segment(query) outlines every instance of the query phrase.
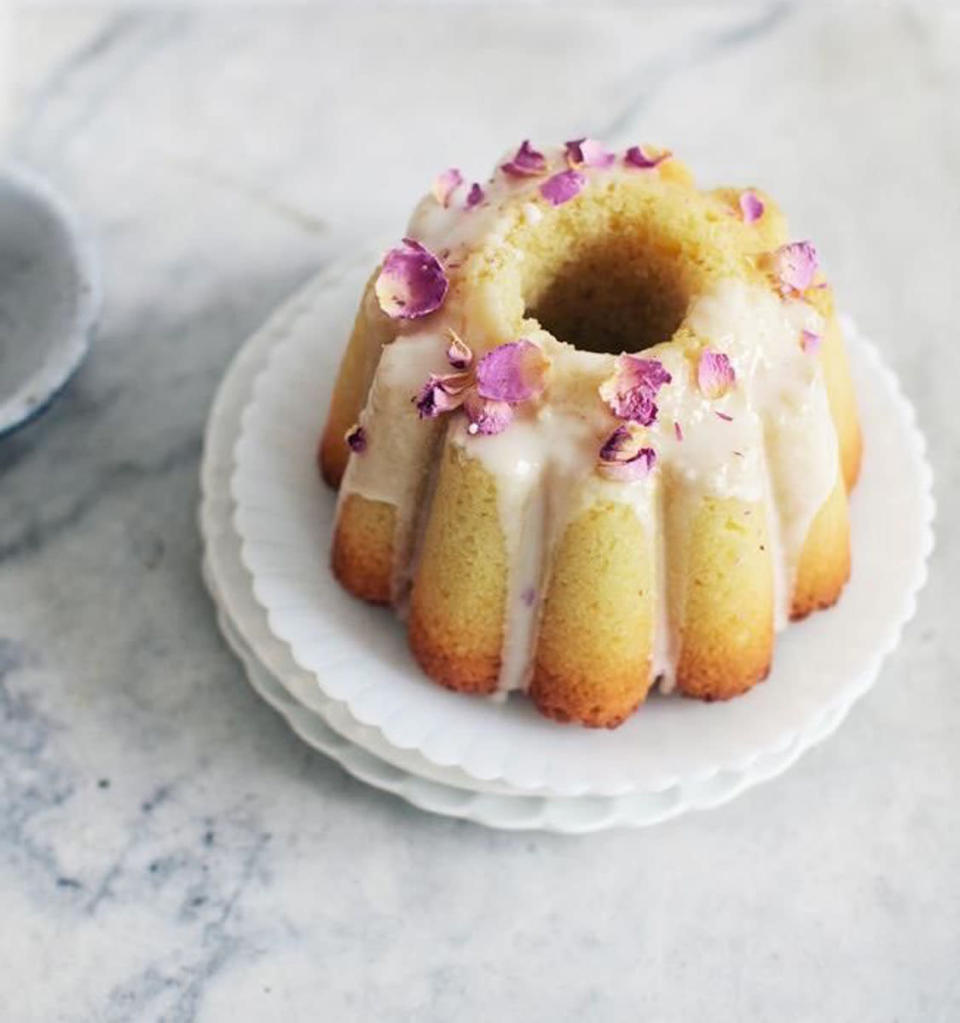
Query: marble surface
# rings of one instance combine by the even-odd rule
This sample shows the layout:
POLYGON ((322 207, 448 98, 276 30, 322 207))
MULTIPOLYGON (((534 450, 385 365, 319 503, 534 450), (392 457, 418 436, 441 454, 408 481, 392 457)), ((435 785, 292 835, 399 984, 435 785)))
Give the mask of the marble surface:
POLYGON ((960 1019, 960 634, 956 627, 960 570, 956 312, 960 154, 960 15, 950 3, 774 4, 537 7, 344 6, 251 10, 25 8, 17 19, 10 152, 69 194, 101 244, 107 300, 100 339, 77 380, 43 420, 0 444, 0 1016, 3 1021, 470 1020, 769 1020, 946 1021, 960 1019), (798 232, 816 238, 843 302, 894 363, 918 409, 938 475, 938 551, 918 615, 876 687, 835 737, 781 778, 722 808, 645 831, 580 838, 503 834, 423 814, 357 783, 300 744, 249 689, 219 636, 200 578, 195 514, 201 430, 216 383, 240 341, 311 271, 374 235, 399 231, 410 201, 438 169, 455 162, 481 175, 495 152, 527 134, 546 139, 585 133, 669 142, 711 181, 761 182, 783 199, 798 232))

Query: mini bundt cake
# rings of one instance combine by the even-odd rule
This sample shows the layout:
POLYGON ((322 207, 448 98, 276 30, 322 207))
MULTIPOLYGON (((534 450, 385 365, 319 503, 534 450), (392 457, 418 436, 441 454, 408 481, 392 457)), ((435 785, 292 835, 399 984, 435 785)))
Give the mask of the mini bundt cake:
POLYGON ((332 555, 333 572, 347 590, 368 601, 392 605, 408 619, 410 646, 427 676, 452 689, 485 695, 525 688, 543 713, 558 720, 613 728, 641 705, 652 685, 706 700, 725 699, 748 690, 769 673, 776 629, 836 601, 851 569, 847 495, 857 476, 861 442, 852 386, 831 292, 809 241, 789 242, 784 217, 769 196, 757 189, 698 191, 686 167, 666 151, 636 145, 620 155, 583 138, 541 153, 527 142, 503 159, 488 182, 469 184, 455 168, 443 173, 415 210, 405 239, 388 252, 367 286, 339 372, 319 454, 323 477, 340 491, 332 555))

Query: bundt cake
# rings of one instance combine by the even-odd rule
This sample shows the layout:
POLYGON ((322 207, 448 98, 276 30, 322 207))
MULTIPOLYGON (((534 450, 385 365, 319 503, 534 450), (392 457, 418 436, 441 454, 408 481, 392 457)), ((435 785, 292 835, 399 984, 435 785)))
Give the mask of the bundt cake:
POLYGON ((393 605, 408 620, 410 648, 427 675, 448 688, 485 695, 525 688, 543 714, 559 720, 613 728, 640 706, 652 685, 709 701, 743 694, 769 673, 776 629, 836 601, 851 568, 847 495, 857 476, 861 443, 854 396, 832 294, 809 241, 789 241, 784 216, 759 188, 698 191, 687 168, 667 151, 638 145, 616 154, 590 138, 541 151, 526 142, 503 159, 488 182, 469 184, 455 168, 441 174, 414 212, 404 241, 388 252, 366 287, 337 379, 319 456, 324 479, 340 489, 332 556, 333 570, 345 589, 367 601, 393 605))

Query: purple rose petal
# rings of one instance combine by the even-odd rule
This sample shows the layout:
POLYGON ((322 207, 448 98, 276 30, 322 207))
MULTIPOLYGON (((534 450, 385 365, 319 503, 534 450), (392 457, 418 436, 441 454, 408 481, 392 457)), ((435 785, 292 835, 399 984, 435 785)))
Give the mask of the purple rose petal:
POLYGON ((772 258, 774 274, 780 285, 781 293, 785 295, 800 295, 812 285, 819 264, 816 249, 809 240, 785 244, 775 251, 772 258))
POLYGON ((764 212, 765 206, 762 200, 752 191, 745 191, 739 195, 739 205, 744 223, 752 223, 760 219, 764 212))
POLYGON ((607 478, 620 482, 632 482, 643 478, 649 474, 656 462, 656 453, 653 448, 643 446, 642 442, 643 432, 628 425, 624 425, 616 428, 603 444, 599 452, 598 471, 607 478))
POLYGON ((464 403, 464 408, 469 421, 468 432, 473 435, 494 435, 503 432, 509 425, 513 418, 513 407, 505 401, 484 399, 472 389, 468 394, 464 403))
POLYGON ((381 309, 393 319, 413 319, 427 315, 440 307, 445 299, 448 287, 448 279, 438 259, 422 245, 414 240, 405 238, 400 246, 393 248, 386 254, 375 287, 375 292, 381 309))
POLYGON ((567 170, 558 173, 546 180, 539 188, 540 194, 554 206, 558 206, 574 198, 582 189, 586 183, 586 178, 576 170, 567 170))
POLYGON ((616 156, 613 152, 606 150, 600 142, 586 137, 565 142, 565 154, 568 164, 572 167, 591 167, 608 168, 615 162, 616 156))
POLYGON ((672 377, 659 360, 646 359, 624 353, 618 357, 614 373, 601 384, 598 392, 616 417, 649 426, 656 420, 658 409, 655 400, 658 392, 662 386, 671 382, 672 377))
POLYGON ((735 380, 735 372, 728 356, 724 353, 705 348, 700 355, 697 370, 697 379, 699 388, 702 394, 709 399, 716 399, 722 397, 732 386, 735 380))
POLYGON ((437 176, 432 187, 432 194, 443 207, 448 207, 453 193, 463 182, 463 176, 458 168, 450 168, 437 176))
POLYGON ((453 368, 459 371, 466 370, 471 364, 473 360, 473 352, 453 329, 448 328, 447 333, 449 342, 446 352, 447 360, 453 368))
POLYGON ((515 403, 539 396, 545 385, 548 361, 538 346, 524 338, 501 345, 487 353, 478 361, 476 372, 477 391, 480 397, 496 401, 515 403))
POLYGON ((808 354, 816 354, 820 349, 822 342, 822 335, 816 332, 804 328, 801 332, 801 346, 803 351, 808 354))
POLYGON ((368 441, 366 430, 362 426, 356 425, 349 430, 345 436, 346 443, 353 453, 357 454, 361 454, 367 449, 368 441))
POLYGON ((478 182, 474 182, 471 186, 466 199, 464 208, 468 210, 472 209, 484 201, 485 197, 485 192, 478 182))
POLYGON ((455 409, 464 402, 469 380, 467 373, 443 375, 431 374, 419 392, 413 399, 420 418, 431 419, 455 409))
POLYGON ((624 161, 626 165, 641 169, 653 169, 672 155, 670 151, 647 146, 632 146, 625 152, 624 161))
POLYGON ((633 457, 642 445, 639 440, 640 432, 629 425, 620 425, 607 437, 599 451, 599 458, 603 461, 622 461, 633 457))
POLYGON ((514 156, 508 162, 501 165, 501 169, 510 176, 519 177, 535 176, 546 172, 546 161, 544 155, 531 147, 529 140, 524 140, 514 156))

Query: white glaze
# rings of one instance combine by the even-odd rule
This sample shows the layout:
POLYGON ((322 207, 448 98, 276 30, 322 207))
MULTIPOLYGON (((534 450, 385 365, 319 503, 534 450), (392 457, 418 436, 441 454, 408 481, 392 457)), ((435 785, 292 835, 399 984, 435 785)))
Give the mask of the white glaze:
POLYGON ((369 444, 361 457, 350 457, 340 491, 339 506, 351 495, 357 494, 369 500, 387 503, 396 508, 396 530, 394 542, 395 570, 392 590, 395 602, 402 603, 413 562, 418 521, 418 498, 429 477, 443 422, 422 422, 412 400, 430 374, 449 371, 445 356, 446 342, 444 334, 430 330, 404 336, 402 343, 392 343, 384 347, 366 406, 359 421, 366 430, 369 444), (390 425, 387 429, 377 428, 373 423, 390 425))
MULTIPOLYGON (((801 350, 800 329, 823 330, 822 320, 807 302, 782 299, 767 287, 730 278, 692 299, 684 322, 713 349, 727 353, 736 372, 736 383, 724 397, 710 401, 698 390, 692 358, 668 342, 646 352, 662 362, 673 378, 658 394, 659 418, 647 431, 659 465, 650 480, 613 484, 595 474, 598 448, 617 422, 584 380, 600 382, 615 369, 615 355, 580 351, 542 331, 524 331, 551 357, 550 377, 542 404, 521 410, 508 431, 494 437, 470 436, 457 415, 447 438, 481 460, 496 481, 509 570, 500 689, 522 688, 528 683, 540 608, 554 549, 569 521, 600 499, 627 502, 650 533, 656 569, 657 609, 652 670, 666 692, 672 685, 678 626, 683 616, 684 593, 668 593, 667 564, 683 554, 666 548, 661 477, 670 479, 670 516, 692 518, 705 495, 759 503, 766 515, 774 571, 776 628, 786 624, 797 565, 810 524, 835 483, 838 467, 837 446, 818 360, 801 350)), ((411 400, 430 372, 447 372, 443 323, 406 333, 384 350, 362 423, 379 425, 370 430, 370 446, 361 458, 352 458, 341 491, 395 504, 398 510, 394 594, 399 604, 416 565, 416 511, 426 509, 425 488, 442 425, 420 422, 411 400)), ((454 268, 476 249, 503 246, 517 210, 526 222, 537 223, 548 208, 536 192, 544 177, 516 179, 498 172, 485 186, 485 202, 470 211, 463 208, 468 183, 455 190, 446 208, 429 195, 417 205, 407 231, 454 268)), ((619 167, 584 170, 590 184, 644 172, 619 167)), ((562 149, 547 151, 550 173, 563 168, 562 149)), ((442 322, 454 314, 444 308, 442 322)))
POLYGON ((509 565, 504 641, 500 683, 501 690, 524 688, 529 679, 537 623, 553 550, 566 525, 583 505, 589 504, 588 488, 606 483, 592 473, 596 455, 597 425, 580 415, 545 405, 512 423, 508 431, 492 437, 469 436, 464 429, 456 434, 456 441, 463 444, 471 456, 479 459, 496 480, 501 520, 509 565))

